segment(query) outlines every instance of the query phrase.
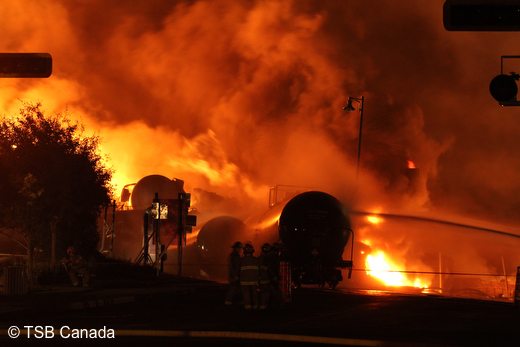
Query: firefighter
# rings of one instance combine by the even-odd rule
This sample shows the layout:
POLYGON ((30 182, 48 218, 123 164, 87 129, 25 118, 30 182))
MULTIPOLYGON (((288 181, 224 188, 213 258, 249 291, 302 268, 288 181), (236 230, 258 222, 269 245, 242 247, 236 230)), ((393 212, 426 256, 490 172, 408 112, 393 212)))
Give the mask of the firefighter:
POLYGON ((258 258, 254 256, 254 248, 251 243, 246 243, 243 250, 244 255, 241 260, 240 271, 240 285, 244 302, 244 306, 245 310, 258 309, 258 296, 257 294, 259 278, 259 269, 258 258))
POLYGON ((66 251, 67 255, 63 260, 62 258, 62 263, 69 276, 71 282, 74 287, 79 286, 81 276, 82 282, 83 287, 89 287, 90 273, 87 263, 81 255, 77 254, 75 249, 73 246, 69 246, 66 251))
POLYGON ((243 244, 237 240, 232 246, 232 251, 229 256, 228 261, 228 289, 226 295, 225 301, 225 305, 232 305, 234 299, 240 291, 240 269, 243 244))
POLYGON ((271 254, 272 248, 269 243, 265 243, 261 249, 261 254, 259 258, 259 309, 262 310, 266 309, 269 302, 272 290, 272 259, 271 254))

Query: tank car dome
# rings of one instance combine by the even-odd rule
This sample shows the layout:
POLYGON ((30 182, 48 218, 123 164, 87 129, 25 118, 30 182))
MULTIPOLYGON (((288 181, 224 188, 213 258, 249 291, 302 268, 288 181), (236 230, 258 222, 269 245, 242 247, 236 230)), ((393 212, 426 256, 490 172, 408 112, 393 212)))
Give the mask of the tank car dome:
POLYGON ((132 208, 144 210, 150 206, 157 191, 160 199, 177 199, 179 193, 184 192, 183 185, 183 181, 179 180, 173 180, 161 175, 150 175, 144 177, 137 182, 132 192, 131 199, 132 208))

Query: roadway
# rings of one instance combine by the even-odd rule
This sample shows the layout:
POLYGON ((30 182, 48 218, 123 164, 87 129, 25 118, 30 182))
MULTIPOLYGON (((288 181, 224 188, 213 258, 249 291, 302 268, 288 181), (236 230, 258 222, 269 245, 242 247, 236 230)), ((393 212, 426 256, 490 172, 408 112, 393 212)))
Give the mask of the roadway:
POLYGON ((115 340, 65 340, 58 336, 52 339, 54 345, 78 343, 98 345, 102 342, 126 343, 130 341, 162 345, 167 342, 171 345, 299 345, 303 346, 321 344, 359 346, 476 346, 494 346, 519 345, 520 311, 512 303, 449 298, 430 295, 412 295, 367 291, 335 291, 304 288, 294 293, 293 303, 263 312, 247 312, 238 307, 223 306, 224 286, 215 283, 199 281, 170 280, 155 284, 149 283, 127 288, 64 289, 60 292, 54 289, 20 298, 1 297, 0 323, 3 333, 0 342, 2 346, 50 342, 22 336, 17 339, 7 338, 7 328, 14 325, 21 327, 28 325, 53 326, 57 333, 60 327, 99 329, 104 327, 115 330, 115 340))

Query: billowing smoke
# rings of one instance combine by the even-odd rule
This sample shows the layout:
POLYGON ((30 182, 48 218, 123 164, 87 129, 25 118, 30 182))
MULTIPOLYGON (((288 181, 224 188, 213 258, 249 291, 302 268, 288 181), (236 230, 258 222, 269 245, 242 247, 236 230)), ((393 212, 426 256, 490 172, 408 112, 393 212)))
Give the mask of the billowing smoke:
POLYGON ((54 74, 49 80, 3 80, 1 107, 8 114, 20 107, 18 100, 40 101, 51 111, 69 111, 101 134, 120 184, 130 183, 146 173, 158 172, 186 178, 187 184, 243 197, 257 197, 264 186, 278 183, 320 187, 346 197, 352 193, 357 142, 358 113, 342 113, 341 108, 347 96, 366 96, 364 137, 361 160, 361 197, 368 204, 387 200, 413 206, 444 206, 468 213, 476 213, 513 222, 518 184, 516 178, 517 169, 514 110, 499 109, 487 95, 488 78, 497 72, 499 54, 507 53, 513 34, 449 33, 442 28, 441 3, 338 1, 243 1, 184 1, 141 1, 122 4, 116 1, 62 2, 7 1, 1 14, 4 32, 0 42, 3 51, 48 51, 54 56, 54 74), (418 189, 412 189, 405 162, 411 158, 419 168, 418 189))
MULTIPOLYGON (((518 110, 498 107, 488 94, 488 82, 499 70, 500 54, 518 54, 514 45, 517 33, 447 33, 442 26, 442 1, 169 1, 14 1, 2 1, 0 51, 48 51, 54 57, 54 76, 45 80, 1 80, 1 113, 16 113, 21 101, 41 101, 50 112, 69 112, 102 136, 103 151, 108 154, 119 188, 147 174, 158 173, 186 180, 187 189, 201 188, 246 204, 266 204, 268 185, 287 184, 324 188, 349 203, 354 193, 359 208, 446 211, 512 224, 518 224, 520 151, 518 110), (358 188, 355 179, 359 112, 346 113, 341 110, 348 96, 365 97, 363 138, 358 188), (413 173, 406 167, 409 159, 418 167, 413 173)), ((511 62, 507 69, 519 71, 520 63, 511 62)))

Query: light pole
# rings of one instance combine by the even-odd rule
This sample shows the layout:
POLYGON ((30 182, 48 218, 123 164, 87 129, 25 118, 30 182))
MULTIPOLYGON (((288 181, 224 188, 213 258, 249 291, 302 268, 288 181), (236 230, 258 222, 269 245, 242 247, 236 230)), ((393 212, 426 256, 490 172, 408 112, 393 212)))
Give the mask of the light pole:
POLYGON ((359 97, 361 98, 355 97, 349 97, 345 106, 343 106, 343 110, 347 112, 351 112, 357 110, 353 105, 354 102, 360 103, 359 112, 360 110, 360 120, 359 125, 358 144, 357 159, 356 172, 356 182, 358 178, 361 151, 362 137, 363 116, 364 106, 364 96, 359 97))

